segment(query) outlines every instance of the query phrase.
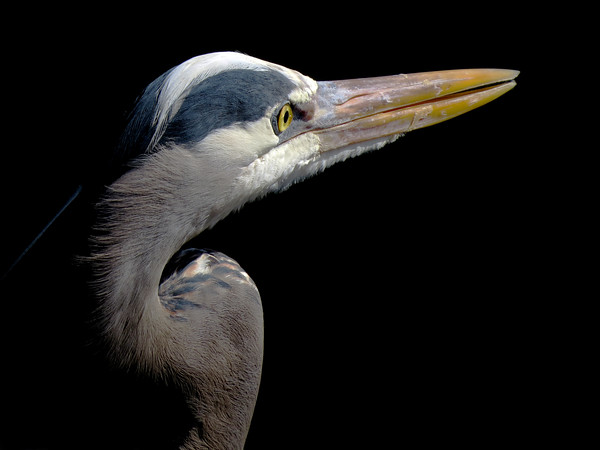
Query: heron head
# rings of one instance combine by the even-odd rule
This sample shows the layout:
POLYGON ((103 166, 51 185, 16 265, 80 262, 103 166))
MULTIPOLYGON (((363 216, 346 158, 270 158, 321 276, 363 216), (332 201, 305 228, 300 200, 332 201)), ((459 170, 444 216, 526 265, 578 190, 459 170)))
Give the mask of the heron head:
POLYGON ((493 69, 457 70, 350 80, 318 82, 293 70, 239 53, 224 52, 202 55, 191 59, 165 73, 148 87, 137 106, 124 137, 125 147, 138 148, 137 153, 168 152, 174 148, 188 153, 198 179, 204 181, 204 189, 219 191, 219 197, 227 197, 230 210, 269 192, 281 190, 337 162, 383 146, 408 131, 432 125, 454 117, 491 101, 514 87, 517 71, 493 69))

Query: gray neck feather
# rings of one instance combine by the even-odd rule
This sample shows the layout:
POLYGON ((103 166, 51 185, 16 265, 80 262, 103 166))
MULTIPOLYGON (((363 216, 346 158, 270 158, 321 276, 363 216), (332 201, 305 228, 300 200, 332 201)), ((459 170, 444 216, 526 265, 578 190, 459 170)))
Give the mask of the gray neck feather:
POLYGON ((96 279, 96 291, 99 298, 104 331, 120 365, 142 365, 139 368, 159 376, 172 349, 166 348, 168 339, 160 339, 161 335, 170 331, 167 316, 158 299, 158 289, 163 268, 175 252, 186 242, 207 228, 213 214, 210 205, 218 204, 228 193, 200 189, 202 177, 195 154, 184 149, 169 148, 144 157, 135 167, 110 186, 98 206, 99 219, 93 239, 92 265, 96 279))
POLYGON ((232 342, 222 335, 222 327, 237 321, 247 327, 244 341, 262 343, 262 309, 244 308, 244 302, 261 302, 253 284, 218 300, 227 314, 217 313, 207 318, 191 317, 188 322, 173 321, 159 299, 159 285, 163 270, 168 261, 187 241, 214 224, 239 205, 233 197, 231 183, 225 181, 235 179, 235 167, 212 170, 199 152, 171 146, 140 159, 135 167, 110 186, 98 206, 99 220, 92 241, 93 250, 90 261, 94 274, 103 331, 116 364, 177 385, 183 390, 198 425, 190 430, 189 448, 242 448, 248 429, 258 386, 262 356, 261 343, 250 349, 223 348, 216 354, 207 342, 232 342), (237 380, 226 393, 217 385, 224 379, 237 380), (247 359, 234 361, 241 355, 247 359))

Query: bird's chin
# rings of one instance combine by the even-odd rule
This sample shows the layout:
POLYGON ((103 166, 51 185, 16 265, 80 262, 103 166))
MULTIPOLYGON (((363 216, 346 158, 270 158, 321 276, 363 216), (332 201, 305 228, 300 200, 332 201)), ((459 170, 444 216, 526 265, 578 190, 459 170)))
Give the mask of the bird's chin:
POLYGON ((316 133, 307 133, 294 138, 284 145, 288 146, 296 156, 300 156, 300 152, 293 151, 294 148, 307 148, 307 141, 311 141, 311 145, 312 151, 308 154, 302 155, 295 163, 291 169, 284 174, 280 179, 274 180, 270 187, 269 192, 279 192, 286 189, 295 183, 299 182, 323 171, 332 165, 360 155, 370 151, 377 150, 390 143, 398 139, 403 134, 397 134, 337 147, 338 148, 326 148, 320 140, 320 136, 316 133))
MULTIPOLYGON (((260 197, 270 192, 278 192, 286 189, 293 184, 319 171, 320 164, 320 140, 313 132, 304 132, 282 143, 256 159, 250 164, 242 169, 234 184, 232 197, 240 199, 242 204, 260 197)), ((321 170, 327 167, 323 166, 321 170)))
POLYGON ((333 148, 329 148, 322 142, 318 163, 322 170, 334 164, 363 154, 367 152, 380 149, 386 145, 395 141, 403 135, 403 133, 398 133, 359 142, 342 145, 333 148))

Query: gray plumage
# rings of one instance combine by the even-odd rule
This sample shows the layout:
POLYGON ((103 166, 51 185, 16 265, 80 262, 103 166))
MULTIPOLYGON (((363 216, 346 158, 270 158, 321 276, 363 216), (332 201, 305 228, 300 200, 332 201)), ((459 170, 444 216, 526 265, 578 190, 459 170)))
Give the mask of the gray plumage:
POLYGON ((352 81, 320 83, 289 69, 233 52, 199 56, 165 73, 146 89, 133 114, 120 146, 121 159, 130 161, 128 171, 108 187, 97 207, 98 219, 91 241, 92 255, 88 261, 94 274, 93 290, 98 302, 100 327, 116 365, 177 387, 184 395, 194 421, 179 448, 242 449, 258 392, 263 352, 263 329, 261 299, 253 281, 233 259, 216 252, 192 251, 178 252, 184 244, 244 204, 270 192, 276 192, 339 161, 380 147, 398 138, 402 133, 457 116, 457 103, 463 113, 501 95, 514 85, 515 72, 455 71, 352 81), (508 83, 458 95, 467 89, 504 81, 508 83))
MULTIPOLYGON (((95 290, 100 300, 102 325, 114 362, 126 369, 144 373, 158 380, 169 380, 185 392, 197 422, 183 448, 233 448, 245 440, 258 390, 262 357, 262 311, 259 293, 250 277, 239 277, 243 270, 231 259, 219 254, 204 254, 186 268, 176 272, 160 284, 160 277, 167 262, 197 231, 199 225, 209 219, 209 212, 201 205, 211 204, 206 198, 194 191, 194 186, 178 183, 201 173, 188 151, 176 148, 144 156, 144 161, 113 184, 98 207, 102 220, 92 241, 95 249, 91 262, 96 275, 95 290), (199 203, 194 207, 181 202, 182 195, 199 203), (176 293, 181 287, 187 283, 187 292, 176 293), (193 271, 200 264, 204 272, 193 271), (213 403, 214 392, 220 393, 213 403)), ((218 186, 219 180, 207 174, 203 178, 218 186)))

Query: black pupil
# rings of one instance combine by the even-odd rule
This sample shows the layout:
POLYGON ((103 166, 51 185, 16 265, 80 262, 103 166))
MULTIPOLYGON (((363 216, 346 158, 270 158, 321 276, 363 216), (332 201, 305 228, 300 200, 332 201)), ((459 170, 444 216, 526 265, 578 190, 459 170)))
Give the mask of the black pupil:
POLYGON ((287 124, 289 117, 289 111, 286 110, 284 114, 283 120, 285 124, 286 122, 287 124))

